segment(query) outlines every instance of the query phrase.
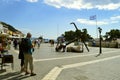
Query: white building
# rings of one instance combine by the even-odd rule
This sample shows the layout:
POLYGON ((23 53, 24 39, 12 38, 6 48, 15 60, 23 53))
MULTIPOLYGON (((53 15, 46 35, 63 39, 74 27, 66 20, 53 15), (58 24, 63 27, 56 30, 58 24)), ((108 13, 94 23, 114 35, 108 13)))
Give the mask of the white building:
POLYGON ((0 22, 0 33, 2 33, 3 27, 3 26, 0 22))
POLYGON ((0 33, 2 34, 6 34, 7 35, 8 28, 3 27, 3 26, 0 22, 0 33))
POLYGON ((3 23, 2 25, 0 21, 0 34, 8 35, 8 37, 13 38, 23 38, 24 36, 24 34, 20 31, 18 31, 14 32, 8 29, 7 26, 3 26, 3 23))

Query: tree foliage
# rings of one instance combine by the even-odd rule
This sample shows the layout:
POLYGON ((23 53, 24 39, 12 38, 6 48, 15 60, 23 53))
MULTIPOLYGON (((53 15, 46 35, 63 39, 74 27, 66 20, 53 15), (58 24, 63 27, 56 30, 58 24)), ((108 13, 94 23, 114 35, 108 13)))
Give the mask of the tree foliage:
POLYGON ((115 39, 120 38, 120 30, 116 29, 112 29, 112 30, 109 31, 111 32, 106 32, 106 34, 104 36, 106 40, 111 40, 115 39))
POLYGON ((88 40, 93 38, 88 34, 87 29, 82 29, 82 31, 80 30, 74 31, 70 30, 72 31, 66 31, 64 35, 64 36, 66 40, 67 41, 68 41, 72 40, 76 38, 80 38, 85 41, 89 41, 88 40))
POLYGON ((75 36, 75 32, 71 30, 72 31, 66 31, 64 36, 67 41, 74 39, 75 38, 74 34, 75 36))
POLYGON ((40 39, 42 40, 44 38, 41 36, 37 38, 40 39))

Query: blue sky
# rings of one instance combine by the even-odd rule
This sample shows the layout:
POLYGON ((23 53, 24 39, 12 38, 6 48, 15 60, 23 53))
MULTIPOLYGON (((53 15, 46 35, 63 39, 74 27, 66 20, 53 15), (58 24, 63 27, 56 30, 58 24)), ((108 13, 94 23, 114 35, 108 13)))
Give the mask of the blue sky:
POLYGON ((87 29, 89 34, 93 37, 97 37, 98 32, 96 26, 96 21, 97 19, 97 26, 102 28, 102 35, 105 35, 105 33, 110 31, 112 29, 119 29, 120 31, 120 1, 118 0, 0 0, 0 21, 6 22, 7 23, 13 26, 17 29, 21 31, 26 34, 27 32, 31 32, 34 38, 35 37, 43 36, 43 38, 55 39, 66 31, 75 30, 74 26, 69 24, 72 22, 75 22, 79 29, 83 29, 85 28, 87 29), (90 21, 89 17, 92 16, 96 14, 96 20, 91 20, 90 21))

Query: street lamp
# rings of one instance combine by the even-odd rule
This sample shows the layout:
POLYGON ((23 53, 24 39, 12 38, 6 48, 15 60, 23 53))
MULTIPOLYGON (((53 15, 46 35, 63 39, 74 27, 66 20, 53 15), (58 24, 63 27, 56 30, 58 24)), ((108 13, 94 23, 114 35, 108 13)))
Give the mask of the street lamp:
POLYGON ((99 32, 99 42, 100 40, 99 46, 100 44, 99 50, 100 48, 98 56, 102 53, 101 42, 101 34, 102 30, 99 26, 98 28, 99 32))

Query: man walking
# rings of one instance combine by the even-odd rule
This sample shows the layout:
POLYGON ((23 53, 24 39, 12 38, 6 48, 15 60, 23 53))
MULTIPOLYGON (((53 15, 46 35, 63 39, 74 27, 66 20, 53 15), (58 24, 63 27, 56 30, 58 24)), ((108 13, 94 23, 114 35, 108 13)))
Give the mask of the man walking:
MULTIPOLYGON (((27 35, 26 38, 25 38, 27 42, 25 43, 26 44, 26 46, 28 46, 28 47, 26 47, 27 49, 24 48, 26 50, 24 51, 24 62, 26 62, 24 63, 24 67, 25 67, 25 75, 29 74, 29 72, 28 72, 28 64, 29 64, 30 71, 31 73, 30 73, 30 76, 34 76, 37 75, 33 72, 33 57, 32 57, 32 53, 33 52, 32 49, 33 49, 33 46, 31 40, 30 39, 32 35, 31 35, 31 33, 27 33, 27 35)), ((25 46, 24 47, 25 47, 25 46)))

